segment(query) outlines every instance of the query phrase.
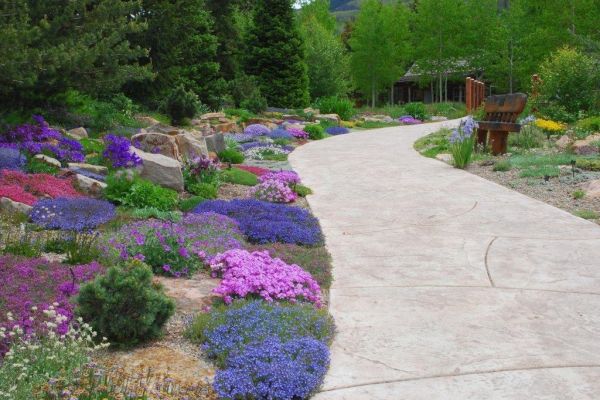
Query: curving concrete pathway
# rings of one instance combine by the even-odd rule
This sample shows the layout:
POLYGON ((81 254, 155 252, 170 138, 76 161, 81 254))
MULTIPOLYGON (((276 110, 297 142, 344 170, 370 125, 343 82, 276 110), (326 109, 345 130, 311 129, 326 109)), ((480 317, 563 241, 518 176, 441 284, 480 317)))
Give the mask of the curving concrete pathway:
POLYGON ((331 292, 331 309, 339 330, 332 348, 332 366, 317 400, 465 400, 600 399, 600 226, 435 160, 422 157, 411 146, 416 139, 440 128, 441 123, 354 133, 304 145, 290 156, 292 165, 315 194, 309 198, 310 206, 320 219, 334 263, 335 280, 331 292))

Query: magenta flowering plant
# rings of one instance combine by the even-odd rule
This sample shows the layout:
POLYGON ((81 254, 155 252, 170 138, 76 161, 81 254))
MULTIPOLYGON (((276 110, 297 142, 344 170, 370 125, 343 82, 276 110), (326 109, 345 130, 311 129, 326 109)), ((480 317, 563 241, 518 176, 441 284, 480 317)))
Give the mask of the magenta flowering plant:
POLYGON ((307 139, 309 138, 309 134, 305 131, 303 129, 293 128, 287 128, 287 130, 294 138, 299 139, 307 139))
POLYGON ((275 203, 290 203, 295 201, 298 197, 291 187, 283 181, 271 179, 273 180, 266 180, 249 189, 250 195, 259 200, 275 203))
POLYGON ((313 302, 317 307, 321 307, 321 290, 316 280, 299 266, 294 264, 287 264, 280 259, 271 257, 268 251, 257 251, 251 252, 240 249, 235 249, 219 254, 210 261, 210 267, 214 276, 221 276, 222 280, 218 287, 214 289, 214 293, 221 295, 225 303, 229 304, 236 298, 259 297, 267 301, 313 302))
POLYGON ((292 186, 300 183, 300 177, 296 172, 292 171, 279 171, 275 172, 270 172, 262 175, 258 178, 260 182, 264 182, 272 180, 280 181, 288 185, 292 186))
MULTIPOLYGON (((80 284, 88 281, 104 271, 103 267, 96 262, 71 267, 41 258, 32 259, 10 256, 0 256, 0 310, 0 326, 9 330, 15 325, 19 325, 27 335, 44 328, 38 325, 31 319, 37 309, 41 310, 53 306, 57 313, 65 317, 63 323, 57 327, 57 332, 63 334, 67 332, 69 324, 73 318, 74 306, 71 302, 71 298, 78 293, 80 284), (9 317, 6 313, 11 313, 9 317)), ((8 343, 0 341, 0 355, 6 351, 8 343)))
POLYGON ((116 258, 127 260, 132 258, 140 260, 151 266, 154 272, 158 274, 177 277, 187 276, 191 275, 212 259, 216 254, 231 249, 242 248, 243 236, 239 229, 237 222, 223 215, 214 213, 204 214, 188 214, 180 222, 153 220, 141 221, 126 225, 118 232, 105 240, 105 248, 116 258))

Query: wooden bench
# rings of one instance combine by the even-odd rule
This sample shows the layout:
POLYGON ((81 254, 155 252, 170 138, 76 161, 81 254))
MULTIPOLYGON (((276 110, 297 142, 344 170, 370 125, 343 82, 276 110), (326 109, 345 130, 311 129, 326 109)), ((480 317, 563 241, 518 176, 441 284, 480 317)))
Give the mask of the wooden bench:
POLYGON ((527 96, 521 92, 515 94, 511 94, 490 96, 486 98, 484 110, 486 114, 484 120, 478 122, 479 127, 478 130, 477 144, 485 147, 489 143, 493 155, 506 154, 508 136, 510 132, 518 133, 521 129, 521 125, 515 122, 524 109, 527 101, 527 96))

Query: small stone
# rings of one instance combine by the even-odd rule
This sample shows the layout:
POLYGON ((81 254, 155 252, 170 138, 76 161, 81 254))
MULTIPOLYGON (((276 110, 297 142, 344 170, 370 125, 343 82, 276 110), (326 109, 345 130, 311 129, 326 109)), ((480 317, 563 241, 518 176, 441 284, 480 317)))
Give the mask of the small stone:
POLYGON ((435 156, 436 159, 447 163, 451 163, 453 159, 451 154, 447 153, 440 153, 435 156))
POLYGON ((20 213, 28 215, 32 208, 32 206, 23 203, 17 202, 5 197, 0 197, 0 210, 1 210, 9 214, 13 214, 20 213))
POLYGON ((555 143, 556 147, 562 150, 564 150, 568 148, 572 142, 571 138, 567 135, 562 135, 555 143))
POLYGON ((61 168, 61 164, 60 161, 59 161, 54 158, 41 154, 34 155, 34 159, 41 161, 45 163, 50 166, 61 168))
POLYGON ((84 163, 68 163, 68 168, 74 170, 83 170, 102 175, 107 175, 108 173, 108 167, 84 163))
POLYGON ((88 133, 86 129, 82 127, 78 127, 67 131, 67 135, 73 138, 80 140, 86 138, 88 138, 88 133))

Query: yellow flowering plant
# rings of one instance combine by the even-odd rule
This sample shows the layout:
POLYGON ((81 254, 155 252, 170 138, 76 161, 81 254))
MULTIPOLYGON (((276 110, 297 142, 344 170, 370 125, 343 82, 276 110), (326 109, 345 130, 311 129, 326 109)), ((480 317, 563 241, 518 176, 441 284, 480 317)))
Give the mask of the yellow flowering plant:
POLYGON ((535 123, 537 127, 545 131, 548 131, 554 133, 564 131, 567 127, 563 124, 555 121, 543 119, 536 119, 535 123))

